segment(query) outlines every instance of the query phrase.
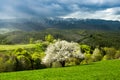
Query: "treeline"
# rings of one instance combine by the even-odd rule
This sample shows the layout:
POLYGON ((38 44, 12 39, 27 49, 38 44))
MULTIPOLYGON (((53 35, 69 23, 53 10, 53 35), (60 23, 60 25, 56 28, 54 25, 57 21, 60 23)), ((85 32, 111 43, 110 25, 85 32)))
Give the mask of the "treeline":
POLYGON ((89 30, 90 31, 86 30, 82 30, 72 29, 68 30, 52 29, 46 29, 48 30, 38 31, 40 32, 35 31, 29 32, 17 31, 9 33, 3 34, 0 35, 0 44, 27 44, 31 42, 32 41, 34 43, 40 40, 45 41, 44 37, 49 34, 53 35, 55 39, 59 39, 63 40, 72 41, 80 43, 89 45, 93 47, 99 46, 102 47, 114 47, 118 49, 120 48, 120 32, 108 31, 100 31, 96 30, 98 31, 93 30, 95 31, 89 30))
MULTIPOLYGON (((14 71, 29 70, 40 69, 50 67, 48 68, 55 67, 62 67, 74 65, 85 64, 91 64, 89 63, 103 60, 107 60, 118 59, 120 58, 120 49, 118 49, 111 47, 103 47, 97 46, 93 48, 92 46, 75 42, 71 41, 70 42, 63 40, 58 39, 58 40, 53 37, 53 36, 49 34, 50 35, 45 36, 45 41, 39 41, 37 42, 35 47, 31 49, 27 49, 19 48, 15 50, 11 51, 3 52, 5 53, 0 53, 0 72, 7 72, 14 71)), ((32 44, 32 39, 31 42, 32 44)))
POLYGON ((15 71, 30 70, 36 69, 45 68, 45 66, 41 64, 41 62, 42 58, 46 55, 44 53, 46 48, 48 45, 49 44, 45 42, 45 43, 43 42, 41 43, 37 43, 35 47, 29 49, 21 48, 16 48, 18 49, 8 51, 0 52, 0 65, 1 63, 0 68, 0 72, 6 72, 15 71))

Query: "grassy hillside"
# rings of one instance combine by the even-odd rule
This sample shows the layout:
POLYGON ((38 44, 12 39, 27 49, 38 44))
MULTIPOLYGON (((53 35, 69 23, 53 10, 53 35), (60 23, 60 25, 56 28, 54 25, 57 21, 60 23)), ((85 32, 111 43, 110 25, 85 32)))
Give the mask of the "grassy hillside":
POLYGON ((16 72, 6 73, 0 73, 0 80, 119 80, 120 68, 119 70, 120 66, 120 60, 111 60, 109 61, 104 61, 92 63, 88 65, 73 66, 71 67, 58 68, 46 69, 37 70, 29 71, 16 72))
POLYGON ((0 45, 0 51, 4 51, 5 49, 5 51, 10 50, 14 50, 18 48, 31 48, 35 47, 35 44, 26 44, 22 45, 21 43, 21 45, 19 44, 17 45, 0 45))

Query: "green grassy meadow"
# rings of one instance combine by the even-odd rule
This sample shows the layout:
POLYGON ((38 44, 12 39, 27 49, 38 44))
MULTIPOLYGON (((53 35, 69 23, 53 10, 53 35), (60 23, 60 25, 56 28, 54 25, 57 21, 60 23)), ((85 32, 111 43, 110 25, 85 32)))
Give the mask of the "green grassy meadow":
POLYGON ((15 45, 0 45, 0 51, 2 51, 7 50, 5 51, 10 50, 14 50, 18 48, 31 48, 35 47, 35 44, 19 44, 15 45))
POLYGON ((73 66, 69 67, 57 68, 49 68, 37 70, 24 71, 16 72, 12 72, 0 73, 0 80, 120 80, 120 60, 110 60, 108 61, 104 61, 96 62, 86 65, 73 66))

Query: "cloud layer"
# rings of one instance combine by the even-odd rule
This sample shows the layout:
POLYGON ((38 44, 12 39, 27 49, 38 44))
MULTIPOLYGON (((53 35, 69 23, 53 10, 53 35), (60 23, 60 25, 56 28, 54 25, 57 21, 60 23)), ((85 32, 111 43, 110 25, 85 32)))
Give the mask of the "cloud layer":
POLYGON ((27 18, 32 17, 49 16, 58 16, 66 18, 90 18, 99 19, 116 20, 120 20, 120 5, 119 0, 0 0, 0 19, 11 18, 27 18))
POLYGON ((92 11, 92 12, 82 10, 75 12, 72 13, 64 16, 62 16, 60 17, 67 18, 76 18, 89 19, 99 19, 112 20, 120 20, 120 7, 115 7, 117 8, 109 8, 101 10, 92 11))

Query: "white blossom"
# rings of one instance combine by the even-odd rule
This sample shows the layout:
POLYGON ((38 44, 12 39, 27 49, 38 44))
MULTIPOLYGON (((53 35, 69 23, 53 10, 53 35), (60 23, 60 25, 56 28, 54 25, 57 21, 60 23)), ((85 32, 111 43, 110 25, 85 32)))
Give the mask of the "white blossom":
POLYGON ((72 42, 68 42, 64 40, 60 41, 58 41, 55 43, 49 45, 45 53, 47 55, 43 58, 42 62, 43 60, 43 63, 51 63, 55 61, 64 61, 69 58, 72 57, 79 58, 81 58, 79 59, 84 58, 84 56, 81 52, 80 45, 77 43, 72 42))

